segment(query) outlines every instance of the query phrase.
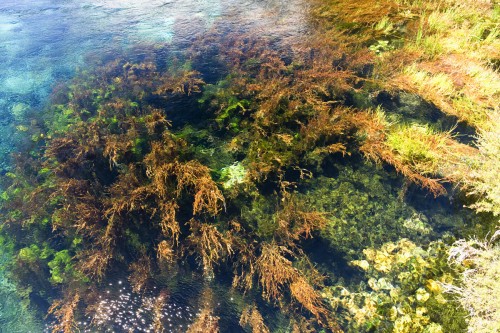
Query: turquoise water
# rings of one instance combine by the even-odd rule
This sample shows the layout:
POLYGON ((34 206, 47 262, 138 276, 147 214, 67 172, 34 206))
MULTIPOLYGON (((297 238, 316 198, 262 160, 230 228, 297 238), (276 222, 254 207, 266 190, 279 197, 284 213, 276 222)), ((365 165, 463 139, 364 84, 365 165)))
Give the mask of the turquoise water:
POLYGON ((84 66, 87 57, 112 58, 116 51, 134 48, 133 52, 141 53, 141 45, 170 42, 173 47, 183 48, 188 46, 199 34, 210 29, 215 23, 227 25, 228 30, 255 28, 264 35, 293 36, 302 30, 300 19, 302 11, 299 1, 242 1, 226 0, 222 1, 180 0, 166 1, 158 0, 138 1, 94 0, 76 1, 36 0, 8 0, 0 2, 0 107, 0 165, 2 169, 8 168, 8 156, 17 142, 13 124, 28 115, 30 110, 43 107, 55 83, 70 78, 78 67, 84 66))
MULTIPOLYGON (((209 30, 216 24, 225 26, 229 30, 243 30, 251 27, 265 35, 288 37, 302 32, 301 16, 302 10, 299 1, 263 1, 141 0, 77 0, 2 0, 0 6, 0 172, 3 177, 11 168, 11 154, 22 147, 22 134, 17 127, 19 123, 29 123, 30 115, 35 114, 44 108, 55 85, 69 79, 86 64, 89 58, 112 59, 115 53, 125 51, 140 54, 142 45, 153 46, 157 43, 170 43, 173 48, 184 49, 200 34, 209 30)), ((20 333, 50 331, 50 318, 43 324, 42 319, 31 313, 26 299, 16 293, 16 283, 8 278, 4 265, 12 259, 7 244, 1 242, 0 257, 0 333, 20 333)), ((111 289, 104 300, 123 310, 143 308, 146 313, 143 317, 149 323, 142 325, 142 321, 125 320, 117 324, 122 315, 116 310, 100 324, 118 332, 133 329, 140 332, 150 326, 151 309, 144 308, 144 302, 151 302, 155 296, 135 294, 129 290, 111 289), (123 295, 127 293, 131 295, 125 303, 123 295)), ((179 313, 184 318, 175 321, 177 326, 174 331, 184 331, 177 325, 188 325, 196 309, 187 304, 186 298, 191 295, 188 287, 171 296, 171 300, 165 307, 165 316, 179 313)), ((82 331, 89 332, 94 331, 84 319, 80 324, 82 331)), ((201 286, 199 281, 192 289, 196 290, 201 286)))

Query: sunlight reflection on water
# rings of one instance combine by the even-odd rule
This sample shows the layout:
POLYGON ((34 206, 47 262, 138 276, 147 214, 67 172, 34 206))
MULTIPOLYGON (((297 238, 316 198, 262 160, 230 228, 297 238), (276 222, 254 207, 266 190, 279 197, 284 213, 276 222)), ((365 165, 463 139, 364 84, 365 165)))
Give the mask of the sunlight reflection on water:
MULTIPOLYGON (((143 293, 137 293, 132 291, 128 283, 119 279, 115 285, 110 284, 103 294, 99 296, 98 304, 94 315, 86 316, 76 323, 79 332, 155 332, 155 319, 162 323, 165 333, 184 332, 201 313, 194 308, 183 302, 174 299, 170 300, 166 297, 161 294, 157 295, 151 292, 143 293), (156 306, 163 296, 166 302, 158 307, 156 306)), ((46 326, 44 332, 48 333, 52 331, 53 325, 49 323, 46 326)))

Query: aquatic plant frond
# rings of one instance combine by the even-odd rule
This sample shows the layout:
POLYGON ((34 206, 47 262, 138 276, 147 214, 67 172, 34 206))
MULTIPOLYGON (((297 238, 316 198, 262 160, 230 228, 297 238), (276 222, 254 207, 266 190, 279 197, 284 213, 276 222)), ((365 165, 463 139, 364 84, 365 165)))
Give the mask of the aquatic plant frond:
POLYGON ((231 239, 227 237, 217 230, 216 226, 200 222, 192 218, 188 223, 190 227, 191 234, 189 235, 188 239, 196 254, 201 258, 204 274, 208 277, 212 277, 214 273, 213 272, 214 266, 218 264, 223 260, 227 260, 234 252, 232 248, 231 239))
POLYGON ((297 277, 298 273, 291 263, 293 262, 285 257, 286 254, 291 255, 290 251, 284 247, 273 243, 263 244, 260 255, 256 261, 257 273, 259 276, 259 283, 263 289, 264 297, 269 300, 278 300, 282 298, 284 294, 284 288, 289 284, 297 277))
POLYGON ((240 326, 244 327, 249 326, 252 330, 253 333, 270 333, 269 328, 264 324, 264 319, 260 313, 255 305, 251 306, 248 306, 243 309, 239 322, 240 326))
POLYGON ((140 292, 145 288, 148 281, 152 276, 152 272, 151 261, 149 257, 143 254, 139 259, 134 262, 129 266, 130 274, 128 279, 132 286, 134 292, 140 292))
POLYGON ((80 301, 80 296, 77 292, 69 295, 66 299, 54 301, 48 310, 48 313, 54 315, 58 319, 58 323, 52 328, 52 332, 55 333, 61 332, 68 333, 74 333, 77 327, 75 319, 75 312, 80 301))

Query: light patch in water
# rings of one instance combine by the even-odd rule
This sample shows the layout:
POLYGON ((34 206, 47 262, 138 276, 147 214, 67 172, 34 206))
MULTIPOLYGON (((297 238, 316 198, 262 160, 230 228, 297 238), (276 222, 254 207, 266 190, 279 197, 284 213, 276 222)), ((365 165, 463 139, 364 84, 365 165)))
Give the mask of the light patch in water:
MULTIPOLYGON (((159 315, 165 333, 172 333, 185 332, 200 314, 196 309, 188 305, 179 303, 172 300, 168 301, 159 309, 154 309, 160 297, 151 293, 142 294, 133 292, 130 287, 120 280, 115 285, 109 284, 109 289, 104 291, 100 296, 94 316, 87 316, 76 323, 79 332, 91 333, 100 332, 155 332, 155 315, 159 315), (119 289, 111 289, 118 285, 119 289)), ((44 333, 49 333, 53 331, 53 322, 46 325, 44 333)))
POLYGON ((27 71, 24 73, 20 73, 12 71, 7 73, 3 78, 0 90, 5 93, 9 93, 26 94, 31 93, 36 94, 37 90, 38 90, 52 80, 52 74, 49 70, 41 72, 33 72, 27 71))

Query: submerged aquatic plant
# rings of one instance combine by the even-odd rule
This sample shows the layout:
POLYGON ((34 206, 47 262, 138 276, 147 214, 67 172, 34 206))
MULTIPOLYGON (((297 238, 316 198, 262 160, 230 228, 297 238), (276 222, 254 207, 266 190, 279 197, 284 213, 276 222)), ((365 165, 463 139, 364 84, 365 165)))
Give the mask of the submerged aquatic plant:
POLYGON ((240 321, 240 325, 243 327, 247 326, 251 327, 253 333, 268 333, 270 332, 269 328, 265 325, 264 320, 262 316, 255 305, 249 306, 244 309, 241 316, 240 321))
MULTIPOLYGON (((453 53, 447 45, 429 49, 435 40, 445 34, 437 19, 446 13, 434 2, 383 1, 374 3, 325 2, 311 8, 318 33, 297 44, 271 41, 246 34, 231 35, 214 29, 177 57, 162 48, 142 54, 139 59, 117 59, 81 73, 68 85, 59 87, 31 139, 31 147, 17 157, 16 170, 6 176, 2 195, 2 220, 19 253, 13 271, 24 286, 37 285, 39 296, 52 304, 50 311, 57 320, 53 331, 72 332, 82 311, 95 312, 100 303, 95 295, 103 290, 104 283, 114 270, 125 271, 134 293, 145 292, 163 278, 186 267, 210 281, 231 273, 234 287, 249 293, 251 307, 241 308, 240 325, 254 331, 271 331, 271 321, 261 308, 262 300, 284 312, 294 331, 382 330, 435 332, 455 326, 447 319, 458 318, 456 327, 462 329, 463 317, 443 295, 435 282, 452 276, 442 259, 445 246, 439 241, 426 248, 400 238, 408 233, 425 244, 435 235, 428 221, 402 201, 407 183, 398 191, 383 185, 396 179, 381 169, 357 170, 344 166, 362 156, 381 165, 390 165, 405 178, 437 196, 446 194, 444 182, 456 182, 480 198, 474 207, 496 213, 494 179, 485 170, 496 161, 489 150, 497 131, 484 116, 494 107, 496 71, 481 62, 485 54, 473 57, 477 66, 459 78, 465 68, 451 66, 441 57, 451 52, 460 60, 468 56, 453 53), (479 149, 459 142, 450 132, 423 123, 395 121, 370 98, 382 90, 414 92, 440 109, 482 130, 479 149), (353 293, 334 285, 333 273, 317 266, 308 250, 308 240, 318 235, 327 240, 331 249, 363 271, 369 283, 353 293), (341 327, 335 310, 339 304, 350 312, 341 327), (436 319, 439 307, 449 310, 449 318, 436 319), (206 76, 206 63, 222 70, 206 76), (57 291, 50 296, 43 293, 52 287, 57 291), (342 173, 333 171, 344 162, 342 173), (414 49, 415 44, 425 48, 422 52, 414 49)), ((209 287, 200 296, 204 301, 200 315, 188 330, 218 332, 222 318, 216 311, 209 287)), ((155 329, 162 331, 161 311, 168 296, 162 294, 153 304, 155 329)), ((475 26, 484 40, 476 44, 478 50, 496 43, 495 33, 475 26)), ((461 7, 453 2, 453 11, 461 7)))
MULTIPOLYGON (((340 329, 316 290, 320 284, 312 265, 305 271, 294 266, 298 260, 307 260, 307 255, 297 245, 325 224, 323 215, 304 209, 287 190, 294 183, 282 178, 274 183, 282 198, 272 217, 277 227, 264 234, 242 218, 233 207, 242 197, 250 195, 264 197, 260 192, 266 177, 283 177, 285 169, 294 168, 306 177, 310 171, 299 167, 300 161, 293 157, 295 149, 290 143, 286 128, 284 133, 271 139, 283 142, 275 153, 274 162, 261 168, 257 163, 268 163, 266 159, 254 160, 264 150, 252 145, 240 164, 249 176, 238 179, 237 183, 247 182, 246 190, 234 196, 235 203, 226 201, 222 190, 212 177, 212 170, 195 159, 188 147, 189 143, 174 131, 165 111, 174 106, 171 101, 188 103, 196 98, 189 95, 199 93, 203 84, 200 73, 171 59, 172 65, 162 73, 158 68, 153 54, 150 59, 138 63, 116 60, 88 73, 83 73, 73 81, 72 85, 58 92, 54 99, 57 103, 46 116, 46 129, 42 139, 34 143, 32 152, 43 158, 19 160, 19 169, 5 194, 5 208, 13 207, 30 193, 28 202, 17 207, 6 222, 16 227, 29 224, 34 228, 18 231, 18 243, 28 245, 21 249, 16 271, 20 279, 28 283, 34 272, 37 279, 60 285, 60 299, 52 302, 50 311, 58 320, 53 331, 74 331, 80 309, 95 310, 96 298, 88 290, 98 291, 112 269, 119 266, 128 270, 128 278, 135 292, 146 290, 156 277, 171 269, 187 256, 198 259, 206 277, 214 277, 216 267, 226 262, 234 264, 236 273, 235 284, 250 289, 254 287, 261 289, 263 298, 273 302, 279 301, 283 309, 287 303, 299 304, 316 319, 316 324, 336 331, 340 329), (39 236, 43 239, 51 232, 59 238, 47 244, 47 251, 43 252, 31 244, 31 238, 39 236), (276 274, 270 274, 270 267, 277 269, 276 274), (39 229, 41 233, 30 234, 39 229)), ((324 156, 344 148, 333 140, 351 125, 327 123, 318 136, 311 135, 307 128, 319 120, 311 108, 317 107, 325 116, 339 117, 349 109, 338 109, 335 116, 323 101, 308 90, 303 101, 297 95, 304 83, 296 80, 291 87, 286 101, 264 90, 265 82, 255 86, 253 103, 248 105, 253 118, 246 128, 232 139, 246 141, 261 138, 260 144, 269 145, 259 127, 273 130, 277 127, 259 112, 265 112, 277 122, 302 119, 304 131, 299 138, 298 151, 305 155, 319 139, 326 145, 324 156), (257 107, 267 103, 267 111, 257 107), (287 109, 283 120, 278 114, 287 109)), ((290 77, 278 78, 285 65, 277 56, 259 55, 266 46, 257 44, 254 54, 269 62, 256 68, 262 81, 278 79, 275 93, 292 83, 290 77)), ((238 88, 248 92, 247 85, 258 83, 252 79, 254 69, 236 66, 233 70, 245 81, 238 88)), ((216 330, 216 326, 208 323, 216 315, 208 314, 200 318, 200 325, 216 330)), ((327 75, 316 83, 329 86, 327 75)), ((221 124, 215 111, 212 126, 221 124)), ((238 46, 228 56, 236 57, 238 46)), ((231 131, 221 136, 236 135, 231 131)))
POLYGON ((431 243, 426 251, 407 239, 402 239, 397 242, 390 242, 385 244, 379 249, 368 248, 363 250, 364 260, 353 260, 350 264, 364 271, 368 278, 368 283, 357 286, 339 286, 325 289, 331 302, 339 307, 345 314, 349 330, 360 332, 380 331, 403 332, 458 332, 465 331, 466 326, 462 310, 453 299, 447 296, 440 284, 453 281, 456 276, 454 271, 447 263, 447 247, 441 242, 431 243))
POLYGON ((462 183, 469 195, 478 198, 471 206, 478 211, 491 213, 495 216, 500 216, 500 190, 498 185, 500 182, 500 161, 498 160, 500 155, 500 124, 500 116, 498 112, 490 115, 492 121, 491 127, 480 131, 477 144, 479 153, 470 159, 471 166, 471 173, 461 173, 462 183))
POLYGON ((241 184, 245 182, 245 177, 248 175, 244 167, 241 163, 235 163, 227 167, 222 168, 220 172, 221 174, 220 180, 224 183, 222 185, 226 190, 238 184, 241 184))
POLYGON ((344 253, 345 257, 351 259, 358 258, 361 251, 367 247, 371 247, 391 241, 395 241, 404 236, 420 243, 424 242, 435 234, 425 215, 420 216, 415 209, 401 198, 403 187, 395 178, 369 164, 360 164, 355 167, 349 166, 338 166, 339 174, 334 179, 321 176, 306 182, 307 186, 300 198, 323 213, 326 220, 325 226, 320 230, 320 236, 328 242, 334 250, 344 253))

